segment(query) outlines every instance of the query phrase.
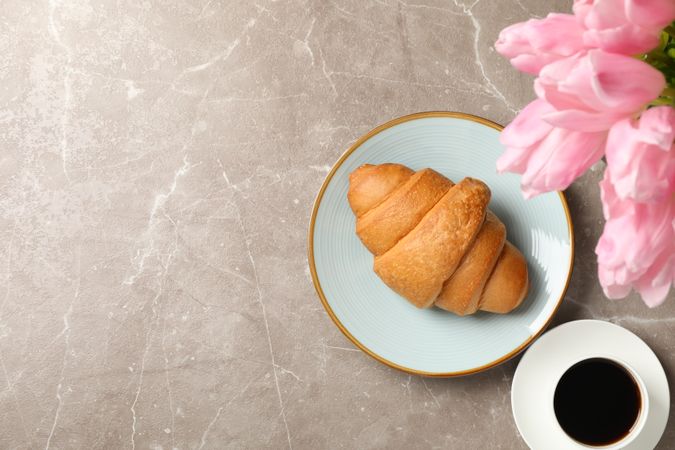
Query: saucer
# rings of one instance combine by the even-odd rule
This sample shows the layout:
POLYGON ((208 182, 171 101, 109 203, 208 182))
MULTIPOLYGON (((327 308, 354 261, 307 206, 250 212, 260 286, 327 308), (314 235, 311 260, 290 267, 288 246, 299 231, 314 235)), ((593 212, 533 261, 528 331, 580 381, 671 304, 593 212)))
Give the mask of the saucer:
POLYGON ((622 448, 643 450, 655 448, 665 429, 669 417, 670 397, 668 382, 663 368, 653 351, 638 337, 626 329, 608 322, 593 320, 578 320, 561 325, 546 333, 527 350, 520 362, 514 376, 511 395, 512 408, 516 424, 523 438, 529 447, 535 449, 587 449, 591 447, 574 443, 558 425, 551 403, 558 375, 580 359, 603 356, 622 360, 632 367, 643 381, 649 395, 650 404, 644 427, 637 437, 622 448))

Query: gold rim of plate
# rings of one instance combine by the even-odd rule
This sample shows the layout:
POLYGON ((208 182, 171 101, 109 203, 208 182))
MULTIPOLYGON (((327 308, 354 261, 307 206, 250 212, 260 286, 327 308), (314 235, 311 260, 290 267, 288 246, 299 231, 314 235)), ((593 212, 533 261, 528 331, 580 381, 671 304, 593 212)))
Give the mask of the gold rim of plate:
POLYGON ((333 311, 325 296, 316 271, 314 256, 313 240, 315 224, 317 213, 325 192, 336 171, 340 168, 344 161, 366 141, 381 132, 396 125, 406 122, 423 118, 436 117, 443 117, 463 119, 479 123, 500 131, 504 127, 485 118, 465 113, 445 111, 431 111, 412 114, 397 118, 383 124, 373 129, 358 139, 335 163, 326 177, 315 199, 310 220, 308 240, 308 258, 310 271, 315 289, 328 315, 343 334, 359 349, 376 360, 392 368, 411 374, 433 377, 455 377, 473 374, 484 371, 502 363, 517 355, 534 341, 549 325, 559 308, 569 286, 573 269, 574 253, 574 238, 573 225, 568 204, 563 192, 557 191, 566 216, 571 249, 568 273, 564 288, 551 314, 537 332, 533 334, 511 352, 487 364, 467 370, 452 372, 426 372, 399 365, 384 358, 368 348, 352 335, 340 321, 333 311))

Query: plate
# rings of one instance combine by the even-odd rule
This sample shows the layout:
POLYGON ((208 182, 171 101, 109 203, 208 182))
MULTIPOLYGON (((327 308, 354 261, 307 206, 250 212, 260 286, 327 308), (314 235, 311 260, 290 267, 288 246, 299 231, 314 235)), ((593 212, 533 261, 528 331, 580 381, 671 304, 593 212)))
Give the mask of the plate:
POLYGON ((579 320, 561 325, 547 332, 530 347, 521 360, 514 376, 511 394, 513 414, 518 428, 523 438, 530 448, 563 449, 586 449, 590 447, 572 443, 558 424, 550 402, 560 373, 577 361, 596 356, 604 356, 623 361, 635 370, 647 389, 649 400, 649 407, 644 426, 634 440, 620 448, 645 450, 654 448, 658 443, 666 427, 670 405, 669 387, 665 372, 654 352, 637 336, 624 328, 607 322, 595 320, 579 320))
POLYGON ((497 175, 494 162, 504 150, 498 139, 501 126, 480 117, 454 112, 424 112, 396 119, 374 129, 356 141, 337 162, 327 176, 317 196, 310 221, 308 251, 309 267, 317 293, 328 314, 345 336, 364 352, 388 366, 415 374, 444 377, 470 374, 495 366, 520 352, 544 330, 561 303, 571 275, 573 259, 573 231, 567 204, 562 193, 548 193, 526 201, 520 192, 519 177, 511 174, 497 175), (508 239, 518 247, 527 259, 531 285, 529 295, 518 309, 506 315, 480 312, 471 316, 459 317, 436 308, 420 310, 388 288, 372 271, 373 257, 355 235, 355 219, 347 201, 348 179, 351 172, 365 163, 376 164, 395 161, 416 170, 430 167, 457 182, 467 176, 479 178, 490 186, 492 193, 490 207, 506 225, 508 239))

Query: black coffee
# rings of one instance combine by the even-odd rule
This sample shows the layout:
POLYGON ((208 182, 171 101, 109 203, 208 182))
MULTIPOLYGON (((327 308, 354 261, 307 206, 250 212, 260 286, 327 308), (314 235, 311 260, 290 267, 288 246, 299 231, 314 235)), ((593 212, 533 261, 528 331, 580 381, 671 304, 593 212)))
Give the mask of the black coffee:
POLYGON ((608 445, 619 441, 629 433, 636 422, 641 408, 641 396, 638 386, 632 376, 620 365, 604 358, 593 358, 579 362, 566 371, 556 387, 554 398, 554 408, 557 419, 564 431, 572 438, 584 444, 596 446, 608 445))

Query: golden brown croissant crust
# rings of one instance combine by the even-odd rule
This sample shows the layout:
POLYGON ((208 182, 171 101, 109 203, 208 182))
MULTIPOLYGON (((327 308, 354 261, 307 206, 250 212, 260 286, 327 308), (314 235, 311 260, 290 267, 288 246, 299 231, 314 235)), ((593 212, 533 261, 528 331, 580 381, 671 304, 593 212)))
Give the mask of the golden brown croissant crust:
POLYGON ((518 307, 525 297, 529 286, 526 262, 522 254, 506 240, 506 230, 503 224, 487 207, 491 194, 489 188, 480 180, 466 178, 455 185, 445 177, 431 169, 425 169, 415 172, 401 164, 363 165, 350 175, 348 200, 356 218, 356 232, 363 243, 375 256, 373 269, 387 285, 417 307, 426 308, 434 305, 459 315, 472 314, 478 310, 504 314, 518 307))

